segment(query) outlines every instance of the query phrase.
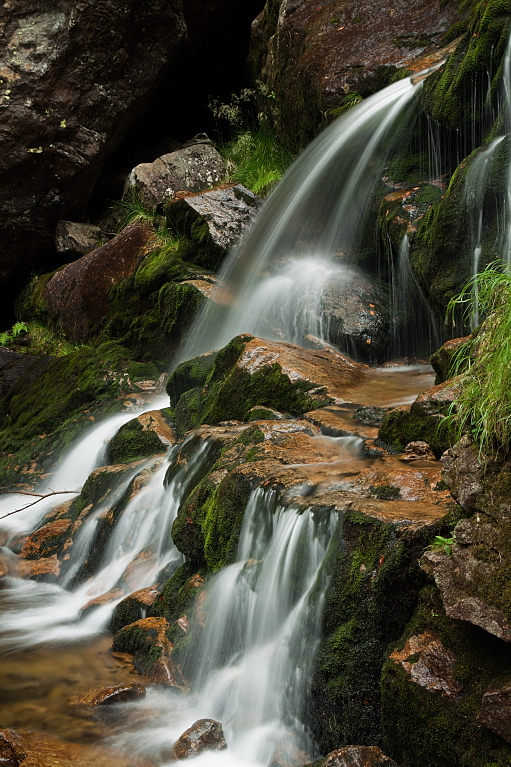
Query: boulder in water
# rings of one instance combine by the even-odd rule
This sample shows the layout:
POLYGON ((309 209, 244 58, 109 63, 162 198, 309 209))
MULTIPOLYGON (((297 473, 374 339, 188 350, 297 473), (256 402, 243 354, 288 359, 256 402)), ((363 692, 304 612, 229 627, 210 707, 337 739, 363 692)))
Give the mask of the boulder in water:
POLYGON ((124 598, 114 609, 110 622, 110 629, 115 635, 121 628, 145 617, 145 613, 149 607, 153 604, 157 597, 159 592, 156 586, 151 586, 137 591, 124 598))
POLYGON ((132 683, 114 684, 103 687, 99 686, 92 688, 85 693, 73 697, 70 701, 72 705, 93 708, 103 705, 110 705, 119 702, 126 702, 136 700, 145 696, 146 692, 145 687, 138 683, 130 682, 132 683))
POLYGON ((107 453, 107 463, 115 464, 132 462, 142 458, 164 453, 175 440, 173 430, 164 411, 151 411, 143 414, 123 425, 109 443, 107 453))
POLYGON ((123 198, 128 199, 133 195, 137 196, 150 208, 156 208, 157 205, 175 197, 176 193, 181 191, 198 192, 211 187, 220 182, 225 173, 225 162, 205 134, 200 134, 182 148, 158 158, 153 162, 140 164, 131 171, 126 182, 123 198))
POLYGON ((195 756, 206 750, 222 750, 228 747, 225 740, 221 723, 211 719, 202 719, 197 721, 188 729, 182 734, 174 746, 174 755, 176 759, 181 759, 195 756))

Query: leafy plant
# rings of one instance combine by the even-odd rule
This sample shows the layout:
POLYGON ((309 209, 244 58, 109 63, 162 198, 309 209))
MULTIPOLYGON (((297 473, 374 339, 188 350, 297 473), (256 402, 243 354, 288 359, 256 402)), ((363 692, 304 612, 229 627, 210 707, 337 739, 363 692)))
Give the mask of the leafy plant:
POLYGON ((464 433, 468 433, 482 452, 500 448, 509 452, 511 435, 511 273, 499 262, 494 262, 468 282, 460 294, 451 300, 447 312, 453 317, 460 308, 465 311, 466 319, 474 314, 476 303, 479 311, 486 319, 467 344, 463 345, 454 358, 450 374, 459 376, 458 381, 459 394, 449 417, 455 424, 457 439, 464 433))
POLYGON ((456 542, 453 536, 447 538, 440 535, 437 535, 429 547, 430 550, 434 550, 443 549, 448 556, 450 555, 452 545, 456 542))
POLYGON ((15 340, 28 331, 27 325, 23 322, 16 322, 12 327, 11 331, 5 331, 0 334, 0 346, 6 347, 9 346, 12 341, 15 340))
POLYGON ((247 128, 237 134, 233 140, 220 146, 219 150, 227 163, 227 180, 239 182, 261 196, 267 195, 279 180, 293 159, 293 154, 281 144, 265 125, 260 123, 256 128, 247 128))

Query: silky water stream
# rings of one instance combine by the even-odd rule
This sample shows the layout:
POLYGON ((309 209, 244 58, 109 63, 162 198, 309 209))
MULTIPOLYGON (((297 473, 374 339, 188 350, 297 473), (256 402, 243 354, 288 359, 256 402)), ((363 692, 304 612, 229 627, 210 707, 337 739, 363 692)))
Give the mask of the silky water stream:
MULTIPOLYGON (((91 720, 68 707, 69 694, 95 682, 137 681, 125 659, 111 655, 106 629, 112 610, 126 592, 152 585, 163 571, 168 578, 183 560, 170 538, 171 525, 209 448, 206 442, 166 486, 164 476, 177 448, 171 448, 166 457, 148 461, 149 482, 127 505, 112 532, 95 575, 76 587, 72 584, 89 553, 96 527, 107 509, 98 506, 82 526, 58 585, 17 578, 15 557, 12 553, 12 574, 3 580, 0 601, 2 618, 0 642, 4 655, 0 671, 0 724, 6 726, 46 730, 75 741, 90 742, 109 734, 109 743, 160 764, 170 761, 173 742, 197 719, 207 717, 222 721, 229 749, 201 755, 196 763, 268 766, 277 750, 284 762, 305 763, 318 755, 303 723, 309 679, 320 634, 323 597, 340 537, 341 521, 335 512, 313 513, 302 506, 282 505, 273 493, 254 490, 245 510, 236 560, 208 582, 206 604, 207 621, 200 643, 190 635, 191 695, 150 687, 144 701, 118 705, 91 720)), ((242 331, 301 343, 307 333, 323 340, 328 335, 322 322, 321 295, 327 281, 349 279, 349 269, 333 257, 340 250, 353 250, 370 193, 381 174, 395 121, 410 112, 417 88, 407 79, 370 98, 325 132, 299 158, 260 213, 250 234, 227 260, 220 276, 233 306, 219 325, 207 309, 198 319, 180 360, 220 346, 242 331)), ((432 370, 426 366, 374 369, 357 395, 357 404, 385 406, 407 402, 432 385, 432 370)), ((51 481, 52 488, 78 490, 94 468, 102 464, 105 444, 134 413, 111 418, 91 431, 64 460, 51 481)), ((3 520, 5 543, 35 528, 52 505, 49 501, 3 520)), ((359 438, 331 438, 338 452, 337 470, 380 460, 361 456, 359 438)), ((23 499, 16 497, 2 501, 0 516, 19 506, 23 499)), ((116 490, 117 498, 127 490, 135 469, 116 490)), ((151 409, 167 405, 167 401, 146 406, 151 409)))

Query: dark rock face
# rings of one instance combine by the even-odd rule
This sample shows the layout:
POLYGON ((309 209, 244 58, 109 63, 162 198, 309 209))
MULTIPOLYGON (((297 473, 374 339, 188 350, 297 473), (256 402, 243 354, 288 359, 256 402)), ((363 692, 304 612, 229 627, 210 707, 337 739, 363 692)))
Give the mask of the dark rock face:
POLYGON ((102 235, 101 229, 94 225, 60 220, 57 224, 55 236, 55 244, 58 253, 67 254, 71 257, 79 257, 90 252, 96 248, 102 235))
POLYGON ((179 191, 199 192, 220 182, 225 172, 225 163, 206 135, 202 134, 198 136, 185 147, 157 158, 154 162, 137 165, 130 173, 126 183, 123 197, 128 199, 131 194, 135 194, 152 209, 159 204, 173 198, 179 191))
POLYGON ((383 754, 381 750, 375 746, 346 746, 327 755, 326 759, 323 763, 322 767, 396 767, 396 763, 391 759, 383 754))
POLYGON ((435 385, 442 383, 450 377, 452 364, 457 353, 464 344, 470 340, 470 337, 465 337, 461 338, 456 338, 448 341, 430 357, 430 363, 434 369, 436 374, 435 381, 435 385))
POLYGON ((304 146, 316 132, 325 115, 331 119, 350 106, 346 96, 351 92, 364 96, 383 87, 400 67, 414 68, 414 63, 438 51, 443 33, 460 18, 454 2, 425 3, 421 0, 383 5, 377 2, 353 3, 341 7, 336 0, 315 4, 300 0, 285 0, 280 4, 268 0, 265 9, 253 24, 251 58, 253 71, 263 78, 268 90, 275 93, 274 118, 280 133, 294 149, 304 146))
POLYGON ((511 742, 511 684, 507 684, 500 689, 496 689, 490 690, 484 694, 482 704, 477 717, 477 721, 509 742, 511 742))
POLYGON ((188 730, 183 733, 174 746, 174 754, 176 759, 181 759, 195 756, 205 750, 222 750, 227 747, 221 723, 214 720, 206 719, 196 721, 188 730))
POLYGON ((108 312, 108 295, 111 287, 131 274, 151 239, 153 232, 152 228, 144 224, 136 223, 123 230, 117 237, 98 249, 56 272, 46 285, 45 296, 49 312, 57 319, 67 337, 77 340, 84 340, 92 327, 98 323, 108 312))
POLYGON ((451 618, 468 621, 507 642, 511 642, 511 588, 509 582, 511 562, 510 463, 503 455, 483 456, 466 436, 442 458, 444 479, 455 498, 470 518, 461 520, 454 530, 455 543, 449 557, 443 550, 425 553, 422 566, 434 579, 440 591, 447 615, 451 618))
POLYGON ((61 0, 49 10, 47 5, 39 0, 12 0, 0 10, 5 65, 2 70, 0 88, 2 108, 2 156, 0 160, 0 209, 2 246, 0 264, 0 280, 4 281, 19 270, 36 263, 38 256, 52 247, 53 231, 56 221, 86 202, 105 159, 146 107, 164 73, 179 52, 185 33, 185 27, 180 0, 140 2, 94 0, 87 3, 73 3, 69 0, 61 0))

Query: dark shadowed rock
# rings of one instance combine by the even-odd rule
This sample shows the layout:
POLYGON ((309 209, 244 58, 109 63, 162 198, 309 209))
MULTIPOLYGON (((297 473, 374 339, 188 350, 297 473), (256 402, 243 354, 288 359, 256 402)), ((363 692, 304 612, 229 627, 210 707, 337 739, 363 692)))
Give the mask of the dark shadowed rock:
POLYGON ((454 667, 457 659, 451 651, 444 647, 440 639, 428 632, 426 632, 418 636, 411 636, 407 641, 402 651, 395 650, 390 656, 395 663, 399 663, 405 672, 411 679, 415 683, 431 692, 438 692, 449 698, 455 698, 463 691, 463 685, 453 677, 454 667))
POLYGON ((62 2, 51 7, 37 0, 12 0, 0 9, 4 65, 0 85, 2 109, 2 154, 0 160, 0 236, 2 243, 0 262, 0 280, 36 264, 39 255, 52 249, 55 223, 84 204, 89 198, 104 161, 147 107, 161 79, 180 51, 186 32, 181 3, 177 0, 161 3, 95 0, 85 3, 62 2))
POLYGON ((199 192, 220 182, 225 173, 225 163, 205 134, 201 134, 189 144, 191 145, 161 156, 151 163, 144 163, 136 166, 130 173, 126 182, 123 198, 127 199, 135 193, 145 203, 152 208, 174 197, 179 191, 199 192))
POLYGON ((501 688, 489 690, 484 694, 481 706, 477 716, 477 722, 483 725, 509 742, 511 742, 511 682, 501 688))
POLYGON ((98 247, 98 242, 101 238, 102 232, 100 228, 94 225, 61 220, 57 222, 55 237, 55 245, 58 253, 66 254, 77 257, 87 254, 98 247))
POLYGON ((472 338, 468 336, 461 338, 457 338, 449 340, 432 355, 430 359, 430 363, 434 369, 436 374, 435 381, 435 385, 439 384, 447 380, 451 375, 451 369, 455 356, 465 344, 472 338))
POLYGON ((91 689, 85 693, 74 697, 70 701, 72 705, 93 708, 102 705, 109 705, 119 702, 126 702, 139 699, 145 696, 146 692, 145 687, 139 683, 114 684, 104 687, 98 686, 91 689))
POLYGON ((382 751, 376 746, 346 746, 327 755, 322 767, 397 767, 396 763, 390 758, 384 755, 382 751))
POLYGON ((427 56, 434 56, 440 50, 442 34, 460 18, 454 2, 434 2, 425 4, 420 0, 413 0, 405 5, 383 4, 374 0, 341 5, 335 0, 327 0, 321 3, 311 3, 306 0, 285 0, 277 6, 268 0, 265 9, 253 24, 250 61, 254 75, 262 77, 269 92, 274 92, 276 99, 265 99, 281 135, 296 148, 303 147, 315 134, 320 123, 347 110, 353 102, 345 97, 352 92, 355 98, 364 97, 388 84, 398 68, 403 67, 417 71, 427 67, 427 56))
POLYGON ((197 755, 203 751, 208 750, 222 750, 227 747, 221 723, 210 719, 202 719, 197 721, 187 730, 182 734, 174 746, 174 754, 176 759, 188 758, 197 755))
POLYGON ((151 241, 153 234, 152 228, 142 223, 135 223, 125 229, 111 241, 89 254, 57 271, 46 285, 45 298, 48 310, 61 327, 66 336, 78 340, 84 340, 92 327, 96 325, 108 312, 108 294, 112 286, 130 275, 151 241))
POLYGON ((147 610, 155 601, 159 593, 157 587, 151 586, 137 591, 131 594, 120 602, 114 609, 110 623, 110 629, 115 634, 123 627, 144 618, 147 610))

